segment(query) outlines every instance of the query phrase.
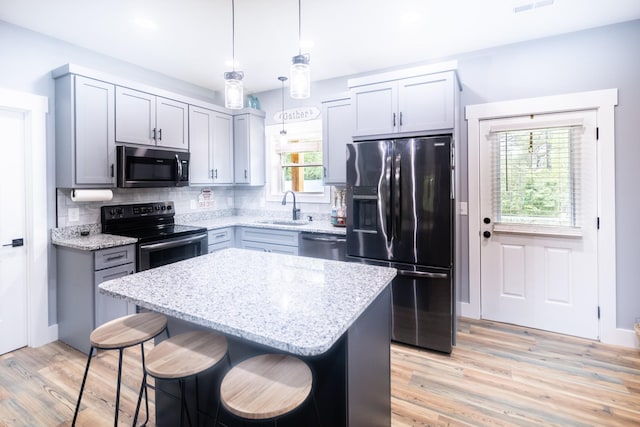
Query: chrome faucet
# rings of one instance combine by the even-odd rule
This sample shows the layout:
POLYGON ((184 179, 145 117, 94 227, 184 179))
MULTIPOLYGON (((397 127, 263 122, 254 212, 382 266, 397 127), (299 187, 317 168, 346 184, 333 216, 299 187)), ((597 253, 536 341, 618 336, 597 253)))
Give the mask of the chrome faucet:
POLYGON ((292 220, 296 220, 300 219, 300 209, 296 208, 296 199, 295 194, 293 191, 289 190, 284 193, 284 195, 282 201, 282 206, 286 205, 286 202, 287 194, 291 193, 293 197, 293 201, 292 220))

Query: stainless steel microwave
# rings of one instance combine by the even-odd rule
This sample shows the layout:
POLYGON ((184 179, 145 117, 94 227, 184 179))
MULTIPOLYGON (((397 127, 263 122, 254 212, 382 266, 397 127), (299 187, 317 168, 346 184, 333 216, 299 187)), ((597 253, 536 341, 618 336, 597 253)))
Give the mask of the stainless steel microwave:
POLYGON ((117 186, 125 188, 140 187, 170 187, 189 186, 189 153, 176 151, 122 146, 117 146, 117 186))

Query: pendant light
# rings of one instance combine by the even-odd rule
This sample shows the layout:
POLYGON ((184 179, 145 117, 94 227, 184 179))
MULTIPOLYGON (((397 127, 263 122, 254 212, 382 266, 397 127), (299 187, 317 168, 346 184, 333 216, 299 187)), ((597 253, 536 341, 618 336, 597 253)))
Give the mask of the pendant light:
POLYGON ((232 67, 232 71, 224 73, 225 85, 225 107, 231 109, 242 109, 244 105, 243 83, 242 80, 244 76, 244 72, 235 70, 235 0, 232 0, 232 59, 233 63, 232 67))
POLYGON ((296 99, 305 99, 310 97, 310 65, 309 67, 310 58, 309 54, 301 54, 301 0, 298 0, 298 40, 299 50, 298 54, 292 58, 292 64, 290 70, 290 76, 291 80, 290 85, 290 97, 296 99))
POLYGON ((281 88, 281 94, 282 102, 281 100, 282 106, 281 116, 282 122, 282 130, 280 131, 280 135, 283 136, 287 134, 285 127, 284 105, 284 83, 287 79, 287 77, 283 76, 279 76, 278 78, 281 82, 282 87, 281 88))

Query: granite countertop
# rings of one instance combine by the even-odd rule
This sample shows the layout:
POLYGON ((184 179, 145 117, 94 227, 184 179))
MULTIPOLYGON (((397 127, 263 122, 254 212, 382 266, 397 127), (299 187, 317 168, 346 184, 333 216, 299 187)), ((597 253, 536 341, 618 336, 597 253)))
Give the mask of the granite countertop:
POLYGON ((53 229, 51 235, 51 240, 54 245, 88 251, 97 250, 137 243, 136 238, 106 234, 92 231, 88 236, 81 236, 79 231, 75 229, 68 230, 60 229, 53 229))
POLYGON ((348 263, 231 248, 105 282, 99 286, 102 293, 121 298, 143 307, 219 331, 226 334, 302 356, 319 355, 330 349, 364 311, 386 287, 396 274, 396 269, 353 263, 348 263))
MULTIPOLYGON (((327 233, 339 235, 346 235, 346 229, 342 227, 334 227, 329 221, 323 220, 312 221, 302 225, 285 224, 288 220, 250 216, 224 216, 209 219, 188 221, 182 220, 176 220, 177 224, 188 225, 206 228, 210 230, 238 226, 291 231, 319 233, 327 233), (281 221, 285 223, 276 223, 272 221, 281 221)), ((138 239, 101 233, 99 224, 93 224, 89 226, 70 227, 66 229, 52 229, 51 240, 53 245, 89 251, 103 249, 136 243, 138 239), (88 228, 91 233, 87 236, 80 236, 80 229, 88 228)))
POLYGON ((286 230, 302 232, 321 233, 326 233, 340 235, 346 235, 346 227, 335 227, 327 220, 300 221, 301 224, 274 223, 274 221, 279 222, 290 222, 292 221, 275 218, 270 218, 251 216, 228 216, 195 221, 181 221, 180 223, 202 227, 212 230, 226 227, 237 226, 271 229, 286 230))

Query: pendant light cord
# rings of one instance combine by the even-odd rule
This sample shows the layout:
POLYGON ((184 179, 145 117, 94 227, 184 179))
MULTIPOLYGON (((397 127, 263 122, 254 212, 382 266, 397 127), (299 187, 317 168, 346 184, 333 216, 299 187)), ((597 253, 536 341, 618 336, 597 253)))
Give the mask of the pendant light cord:
POLYGON ((301 55, 301 0, 298 0, 299 6, 298 27, 298 31, 299 41, 298 39, 299 45, 299 55, 301 55))
POLYGON ((235 73, 235 0, 232 0, 232 68, 235 73))

